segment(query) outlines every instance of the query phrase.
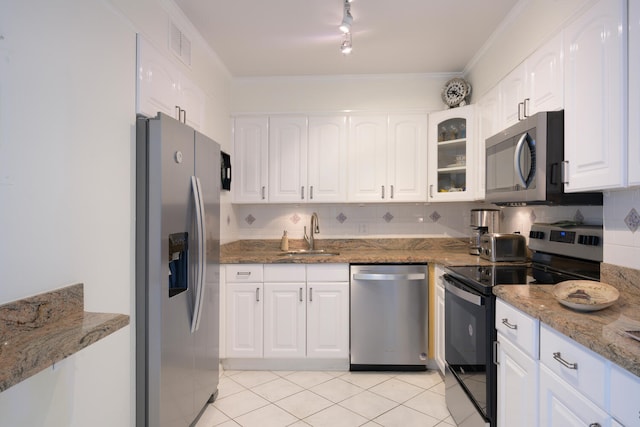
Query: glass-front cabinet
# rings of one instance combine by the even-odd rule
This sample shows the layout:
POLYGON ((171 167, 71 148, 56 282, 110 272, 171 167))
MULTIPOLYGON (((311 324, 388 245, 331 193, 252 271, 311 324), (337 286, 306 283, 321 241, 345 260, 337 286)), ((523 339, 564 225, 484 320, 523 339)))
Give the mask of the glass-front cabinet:
POLYGON ((475 190, 480 181, 477 175, 478 169, 475 164, 477 156, 473 146, 474 140, 474 105, 470 105, 430 114, 429 119, 428 185, 429 190, 428 201, 468 201, 475 200, 475 190))

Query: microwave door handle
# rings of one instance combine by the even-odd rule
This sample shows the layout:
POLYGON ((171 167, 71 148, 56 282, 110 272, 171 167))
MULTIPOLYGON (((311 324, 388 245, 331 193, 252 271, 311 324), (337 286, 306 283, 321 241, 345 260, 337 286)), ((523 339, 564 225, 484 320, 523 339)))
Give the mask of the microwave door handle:
POLYGON ((533 180, 535 174, 536 164, 535 142, 526 131, 519 139, 514 154, 514 170, 515 170, 517 179, 524 188, 528 188, 533 180), (531 168, 528 172, 526 179, 520 165, 520 160, 525 144, 525 143, 531 154, 531 168))

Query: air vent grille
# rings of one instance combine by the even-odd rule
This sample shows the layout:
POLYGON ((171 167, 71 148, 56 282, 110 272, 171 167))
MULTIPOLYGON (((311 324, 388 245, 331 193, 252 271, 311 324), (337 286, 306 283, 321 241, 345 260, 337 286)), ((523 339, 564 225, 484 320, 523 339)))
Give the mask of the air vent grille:
POLYGON ((179 57, 181 61, 185 63, 186 65, 191 66, 191 42, 175 23, 171 21, 170 24, 170 32, 169 30, 170 38, 169 42, 170 46, 170 49, 175 55, 179 57))

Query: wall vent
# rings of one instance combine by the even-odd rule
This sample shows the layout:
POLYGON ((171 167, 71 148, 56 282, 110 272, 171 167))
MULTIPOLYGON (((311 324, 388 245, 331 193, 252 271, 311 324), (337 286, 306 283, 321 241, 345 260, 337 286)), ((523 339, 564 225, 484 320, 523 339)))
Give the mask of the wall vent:
POLYGON ((170 32, 169 30, 170 38, 169 42, 170 46, 170 50, 183 62, 187 65, 191 67, 191 42, 181 30, 177 26, 173 21, 170 21, 170 32))

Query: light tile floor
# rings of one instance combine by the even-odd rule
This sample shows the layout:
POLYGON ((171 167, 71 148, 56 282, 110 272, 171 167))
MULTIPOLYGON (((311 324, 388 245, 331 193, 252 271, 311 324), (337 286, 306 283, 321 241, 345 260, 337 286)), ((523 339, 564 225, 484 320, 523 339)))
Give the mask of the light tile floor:
POLYGON ((410 373, 404 372, 253 371, 225 371, 220 379, 218 399, 206 408, 196 427, 230 426, 259 427, 309 426, 320 427, 385 426, 456 427, 447 409, 444 394, 444 382, 436 371, 410 373))

